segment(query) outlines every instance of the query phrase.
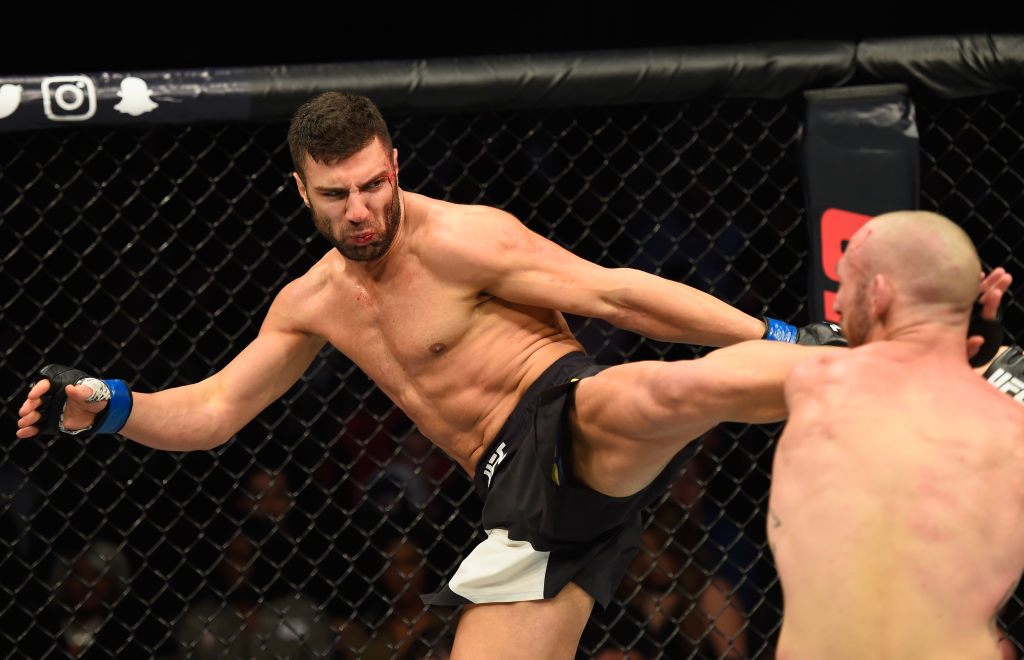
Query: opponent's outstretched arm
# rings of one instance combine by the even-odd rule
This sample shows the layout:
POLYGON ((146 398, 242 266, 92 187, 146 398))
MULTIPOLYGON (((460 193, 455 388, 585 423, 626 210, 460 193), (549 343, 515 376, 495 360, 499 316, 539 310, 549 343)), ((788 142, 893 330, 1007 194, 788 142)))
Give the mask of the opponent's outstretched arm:
POLYGON ((96 384, 69 384, 64 387, 65 403, 59 394, 50 393, 51 383, 45 377, 33 385, 20 409, 17 436, 21 438, 33 437, 44 430, 60 429, 69 432, 90 429, 99 414, 118 408, 128 417, 103 432, 117 432, 137 442, 157 449, 180 451, 208 449, 224 443, 268 405, 287 391, 304 372, 325 342, 321 337, 302 332, 292 327, 288 300, 279 296, 272 306, 257 337, 222 370, 198 383, 151 393, 130 392, 114 387, 112 407, 107 400, 95 401, 94 392, 103 387, 96 384))

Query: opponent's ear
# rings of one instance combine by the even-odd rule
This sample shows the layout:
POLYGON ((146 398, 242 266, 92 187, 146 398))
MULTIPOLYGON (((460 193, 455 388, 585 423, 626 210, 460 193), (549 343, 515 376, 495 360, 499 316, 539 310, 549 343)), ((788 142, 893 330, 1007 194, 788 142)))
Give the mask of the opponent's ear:
POLYGON ((304 202, 307 207, 311 207, 310 206, 307 193, 306 188, 301 178, 297 172, 293 172, 293 177, 296 183, 298 191, 304 202))
POLYGON ((880 273, 875 275, 869 288, 869 308, 872 320, 878 320, 884 318, 892 304, 894 294, 890 280, 880 273))
POLYGON ((392 159, 392 164, 394 173, 397 178, 399 169, 398 166, 398 153, 397 148, 393 148, 392 159))

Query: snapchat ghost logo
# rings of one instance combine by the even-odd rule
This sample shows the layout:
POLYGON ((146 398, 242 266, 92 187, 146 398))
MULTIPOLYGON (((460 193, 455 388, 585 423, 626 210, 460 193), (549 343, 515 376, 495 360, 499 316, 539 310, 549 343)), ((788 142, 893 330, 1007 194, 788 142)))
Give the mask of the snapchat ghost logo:
POLYGON ((23 89, 20 85, 8 84, 4 84, 0 86, 0 119, 10 116, 19 106, 23 89))
POLYGON ((116 94, 122 99, 113 108, 121 113, 138 116, 151 111, 160 105, 150 99, 152 93, 143 79, 137 77, 129 76, 123 79, 120 84, 120 89, 116 94))

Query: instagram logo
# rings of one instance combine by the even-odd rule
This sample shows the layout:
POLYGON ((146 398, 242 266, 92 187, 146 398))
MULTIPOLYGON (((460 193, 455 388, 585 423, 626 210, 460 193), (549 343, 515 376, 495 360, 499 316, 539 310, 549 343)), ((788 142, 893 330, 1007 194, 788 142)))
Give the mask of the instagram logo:
POLYGON ((85 76, 54 76, 43 78, 41 85, 45 115, 52 121, 80 121, 90 119, 96 112, 96 94, 94 85, 91 79, 85 76))

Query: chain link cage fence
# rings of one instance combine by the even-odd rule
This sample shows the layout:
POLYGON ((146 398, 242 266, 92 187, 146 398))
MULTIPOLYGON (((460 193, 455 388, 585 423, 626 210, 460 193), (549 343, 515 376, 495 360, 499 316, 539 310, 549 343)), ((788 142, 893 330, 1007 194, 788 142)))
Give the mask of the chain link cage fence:
MULTIPOLYGON (((298 384, 221 448, 188 454, 154 451, 116 436, 15 440, 12 427, 27 385, 46 362, 65 363, 151 391, 197 381, 218 370, 254 336, 275 293, 327 251, 291 183, 285 119, 268 121, 199 122, 135 127, 70 125, 9 133, 0 141, 1 361, 8 426, 0 468, 2 545, 0 644, 14 657, 261 657, 437 658, 453 636, 457 612, 422 610, 417 595, 436 586, 479 539, 480 504, 468 477, 420 435, 406 417, 345 357, 326 348, 298 384)), ((776 98, 714 98, 505 109, 385 110, 399 154, 403 188, 461 203, 482 203, 505 208, 535 230, 598 264, 639 268, 695 286, 750 312, 806 323, 807 245, 799 159, 804 104, 797 89, 776 98)), ((603 648, 632 649, 636 658, 771 657, 783 603, 764 534, 775 426, 723 425, 703 438, 680 480, 648 512, 644 546, 610 608, 592 615, 578 655, 593 658, 603 648)), ((1024 279, 1022 95, 1005 91, 954 98, 922 93, 916 97, 921 150, 921 205, 960 221, 978 245, 986 267, 1002 266, 1024 279)), ((584 345, 603 362, 691 359, 699 349, 647 340, 592 320, 569 318, 584 345)), ((1021 592, 1001 612, 999 623, 1018 652, 1024 639, 1021 592)), ((1004 314, 1010 333, 1024 326, 1024 305, 1011 296, 1004 314)))

